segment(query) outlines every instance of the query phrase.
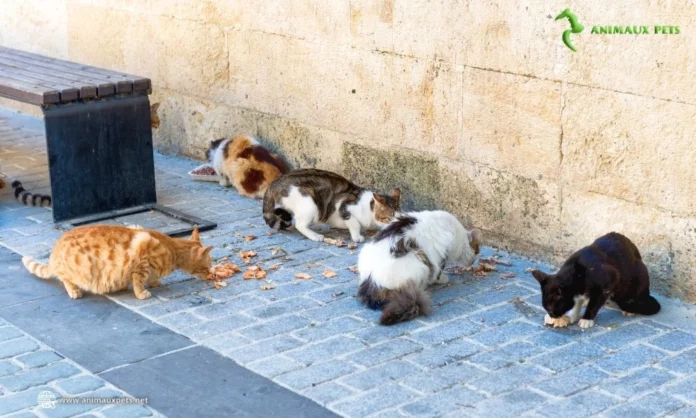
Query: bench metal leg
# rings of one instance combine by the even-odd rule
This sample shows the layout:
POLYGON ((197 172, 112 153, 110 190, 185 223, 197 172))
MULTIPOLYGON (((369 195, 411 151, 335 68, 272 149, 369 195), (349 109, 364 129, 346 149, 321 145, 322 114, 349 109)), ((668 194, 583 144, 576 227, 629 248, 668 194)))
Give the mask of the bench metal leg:
POLYGON ((90 215, 156 203, 156 194, 152 136, 148 95, 132 95, 125 97, 116 97, 82 103, 74 103, 44 108, 45 126, 52 194, 53 218, 56 223, 90 215))

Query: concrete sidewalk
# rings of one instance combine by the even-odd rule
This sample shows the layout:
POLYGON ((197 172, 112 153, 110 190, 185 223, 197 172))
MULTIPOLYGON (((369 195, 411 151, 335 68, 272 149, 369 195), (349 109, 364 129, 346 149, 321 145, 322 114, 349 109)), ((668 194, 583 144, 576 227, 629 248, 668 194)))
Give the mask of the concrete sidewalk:
MULTIPOLYGON (((351 417, 510 416, 663 416, 696 417, 696 308, 662 297, 663 311, 654 317, 622 317, 618 311, 603 308, 593 329, 582 331, 576 326, 561 330, 544 328, 538 284, 525 270, 529 267, 552 268, 493 248, 484 248, 482 257, 495 255, 513 263, 483 277, 474 277, 468 272, 450 272, 451 284, 433 291, 433 314, 391 328, 377 325, 379 314, 362 307, 355 297, 357 275, 349 268, 357 263, 357 251, 310 241, 295 232, 271 234, 262 219, 260 202, 240 197, 233 189, 222 189, 218 184, 191 182, 186 173, 199 162, 157 155, 158 202, 219 224, 218 228, 201 235, 205 244, 216 246, 213 255, 243 265, 238 251, 256 250, 254 261, 267 270, 275 289, 260 290, 266 282, 232 277, 228 286, 217 291, 212 284, 174 273, 146 302, 135 299, 131 292, 108 296, 126 312, 187 339, 194 349, 210 349, 283 388, 312 400, 339 415, 351 417), (308 273, 310 280, 296 279, 295 273, 308 273), (501 279, 500 273, 514 272, 515 278, 501 279), (325 277, 325 271, 336 272, 335 277, 325 277)), ((0 389, 0 412, 50 414, 35 404, 36 391, 47 386, 60 391, 74 379, 94 379, 95 390, 125 391, 130 396, 153 396, 158 388, 140 389, 116 371, 90 367, 88 357, 61 340, 61 333, 36 325, 23 302, 0 309, 13 315, 6 318, 14 324, 0 328, 0 389), (57 363, 24 363, 23 358, 59 356, 57 363), (43 374, 41 378, 25 379, 26 373, 43 374)), ((49 190, 40 121, 0 112, 0 166, 5 174, 21 179, 28 190, 49 190)), ((5 189, 0 195, 0 245, 17 253, 45 260, 60 232, 52 225, 48 209, 21 207, 5 189)), ((166 218, 150 213, 131 216, 124 221, 160 230, 176 227, 166 218)), ((58 285, 39 299, 56 298, 53 303, 68 312, 96 298, 71 301, 58 285)), ((177 415, 176 407, 165 411, 152 404, 133 413, 177 415)), ((88 410, 108 416, 111 406, 88 410)), ((46 283, 15 272, 24 281, 46 283)), ((328 235, 348 237, 347 232, 330 231, 328 235)), ((2 270, 19 268, 13 265, 0 265, 2 270)))

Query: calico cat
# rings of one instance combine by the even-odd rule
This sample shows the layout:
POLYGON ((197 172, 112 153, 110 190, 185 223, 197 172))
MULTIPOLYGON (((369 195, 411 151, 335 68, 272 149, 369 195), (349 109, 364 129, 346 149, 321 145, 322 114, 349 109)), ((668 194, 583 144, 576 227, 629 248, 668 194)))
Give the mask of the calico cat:
POLYGON ((325 237, 309 228, 312 224, 325 223, 339 229, 348 229, 354 242, 364 242, 361 230, 386 225, 400 208, 400 190, 396 187, 390 196, 379 194, 358 186, 341 176, 332 172, 315 169, 299 169, 283 175, 273 182, 264 195, 263 216, 268 226, 275 229, 286 229, 291 226, 293 217, 298 231, 313 241, 322 241, 325 237))
POLYGON ((422 314, 428 314, 430 310, 430 299, 425 290, 429 284, 445 283, 449 280, 443 272, 447 260, 457 262, 466 267, 471 266, 479 253, 480 243, 480 231, 476 229, 468 230, 450 213, 443 211, 423 211, 403 213, 375 235, 374 239, 363 247, 359 255, 358 268, 360 273, 358 297, 371 309, 384 309, 380 321, 381 325, 390 325, 413 319, 422 314))
POLYGON ((552 319, 563 318, 565 313, 572 309, 568 322, 573 323, 577 321, 584 301, 590 299, 579 323, 580 328, 591 328, 594 324, 594 320, 600 308, 609 300, 615 302, 623 312, 633 314, 653 315, 659 312, 661 307, 657 300, 650 295, 648 271, 636 246, 626 237, 613 231, 597 239, 592 244, 577 251, 566 261, 557 273, 549 275, 537 270, 531 272, 541 286, 543 307, 552 319))
POLYGON ((23 265, 34 275, 45 280, 55 276, 62 281, 69 296, 74 299, 81 298, 83 290, 98 294, 103 294, 127 289, 132 282, 134 295, 139 299, 148 299, 151 295, 144 285, 151 287, 159 286, 161 278, 179 269, 206 280, 212 262, 210 252, 213 247, 203 247, 200 241, 198 229, 194 229, 190 239, 173 238, 156 231, 133 227, 99 225, 74 228, 61 236, 55 245, 48 264, 41 264, 27 257, 22 258, 23 265))
POLYGON ((241 195, 258 199, 263 198, 265 191, 272 182, 288 171, 286 165, 280 157, 264 148, 256 139, 248 136, 239 136, 233 139, 219 139, 211 142, 207 155, 209 161, 216 172, 221 178, 220 185, 224 187, 232 184, 241 195))
POLYGON ((27 206, 44 207, 51 207, 52 201, 51 196, 43 194, 35 193, 30 192, 25 190, 21 182, 15 179, 11 184, 13 189, 16 200, 23 204, 27 206))

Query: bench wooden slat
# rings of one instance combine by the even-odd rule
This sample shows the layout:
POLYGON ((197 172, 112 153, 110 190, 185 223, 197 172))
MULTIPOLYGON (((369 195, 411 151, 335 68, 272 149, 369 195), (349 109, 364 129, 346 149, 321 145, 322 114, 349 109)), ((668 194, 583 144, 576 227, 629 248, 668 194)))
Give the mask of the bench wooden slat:
MULTIPOLYGON (((100 77, 95 77, 91 74, 74 69, 46 62, 41 62, 28 58, 6 53, 0 49, 0 64, 24 67, 24 71, 45 75, 48 78, 53 78, 70 79, 74 80, 77 84, 91 86, 89 83, 96 86, 97 91, 96 94, 99 97, 105 97, 112 96, 116 91, 115 83, 106 81, 100 77)), ((93 98, 93 96, 84 98, 93 98)))
POLYGON ((94 76, 104 77, 109 80, 117 83, 117 92, 122 93, 128 93, 129 83, 133 86, 131 91, 141 92, 145 92, 149 93, 151 89, 151 84, 150 79, 134 75, 109 70, 67 61, 57 59, 34 54, 23 51, 14 50, 9 48, 0 47, 0 51, 4 51, 9 54, 13 54, 22 57, 62 66, 68 68, 83 71, 94 76), (119 80, 123 83, 118 83, 119 80))
POLYGON ((58 81, 80 89, 80 99, 89 99, 97 97, 101 91, 101 96, 109 96, 114 94, 115 88, 113 84, 109 83, 103 83, 99 80, 86 78, 57 68, 48 66, 42 63, 32 62, 26 62, 16 58, 17 57, 8 58, 4 53, 0 52, 0 66, 7 66, 17 68, 26 73, 27 76, 58 81))
POLYGON ((0 75, 0 94, 9 97, 19 100, 38 105, 46 105, 60 103, 60 93, 57 91, 46 91, 46 89, 37 88, 35 85, 16 80, 2 75, 0 75))
POLYGON ((0 48, 0 52, 13 57, 18 60, 36 65, 41 65, 45 67, 54 69, 55 71, 68 72, 78 75, 86 79, 94 79, 99 80, 103 83, 113 86, 114 93, 127 93, 132 91, 132 81, 88 71, 90 67, 83 65, 66 61, 58 60, 53 58, 40 56, 27 56, 30 54, 20 54, 2 52, 0 48), (117 83, 122 82, 120 86, 117 83))
POLYGON ((30 84, 35 84, 39 88, 43 88, 46 90, 58 90, 61 96, 61 102, 68 102, 77 100, 79 97, 79 89, 76 88, 68 84, 48 82, 44 79, 40 77, 35 77, 25 71, 19 70, 17 68, 0 65, 0 74, 4 75, 10 78, 30 84))

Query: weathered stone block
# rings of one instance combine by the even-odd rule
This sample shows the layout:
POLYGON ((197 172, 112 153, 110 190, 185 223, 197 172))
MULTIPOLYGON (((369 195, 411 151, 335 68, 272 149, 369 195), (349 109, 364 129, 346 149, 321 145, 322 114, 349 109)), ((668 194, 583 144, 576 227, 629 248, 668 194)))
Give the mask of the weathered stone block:
POLYGON ((696 117, 696 106, 577 86, 568 86, 564 96, 565 104, 563 111, 562 180, 573 188, 610 196, 647 206, 690 215, 696 214, 696 206, 688 199, 680 197, 696 195, 696 151, 692 142, 694 134, 693 121, 696 117))
POLYGON ((562 131, 561 122, 561 87, 560 83, 533 78, 470 68, 464 70, 463 93, 463 137, 457 148, 459 157, 530 178, 556 180, 560 172, 562 131))

